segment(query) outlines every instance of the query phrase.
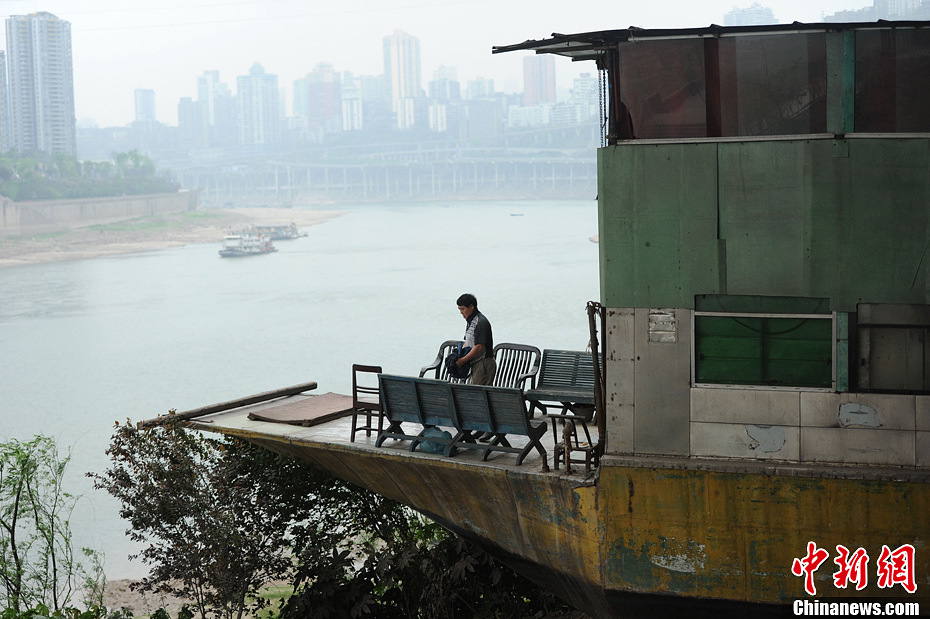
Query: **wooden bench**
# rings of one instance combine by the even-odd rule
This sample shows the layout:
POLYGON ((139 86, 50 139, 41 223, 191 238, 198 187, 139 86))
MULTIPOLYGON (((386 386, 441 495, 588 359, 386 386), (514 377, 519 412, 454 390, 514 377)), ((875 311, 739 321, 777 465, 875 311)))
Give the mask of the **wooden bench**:
MULTIPOLYGON (((541 353, 538 347, 511 343, 500 343, 494 347, 493 352, 496 364, 495 376, 491 386, 525 389, 535 387, 536 376, 539 372, 541 353)), ((466 383, 466 380, 452 378, 445 367, 445 358, 463 341, 459 340, 450 340, 443 342, 434 361, 420 370, 419 377, 425 377, 428 373, 432 373, 432 378, 456 383, 466 383)))
POLYGON ((594 447, 587 424, 592 421, 595 410, 595 383, 592 354, 587 351, 573 351, 545 349, 542 354, 542 360, 536 388, 526 391, 526 397, 531 403, 531 410, 538 408, 551 420, 553 436, 555 443, 554 466, 558 468, 559 461, 563 455, 569 468, 571 451, 583 452, 583 461, 587 471, 592 464, 596 465, 594 447), (545 402, 558 402, 561 407, 560 413, 549 413, 545 402), (569 424, 561 442, 557 430, 557 421, 569 424), (583 445, 578 441, 577 425, 581 425, 586 437, 587 445, 583 445))
POLYGON ((387 438, 411 441, 410 452, 424 441, 445 445, 445 456, 454 456, 458 448, 482 451, 482 459, 486 460, 491 452, 518 453, 517 465, 521 464, 530 451, 535 448, 543 459, 542 470, 549 471, 547 454, 540 441, 546 430, 546 424, 528 419, 526 402, 520 389, 462 384, 439 380, 379 374, 382 407, 389 424, 378 436, 375 446, 380 447, 387 438), (424 435, 427 429, 436 427, 454 428, 455 432, 450 439, 424 435), (524 448, 513 447, 507 439, 507 435, 527 436, 530 440, 524 448), (477 444, 475 434, 487 432, 494 434, 489 444, 477 444), (422 428, 417 434, 408 434, 402 427, 402 423, 414 423, 422 428))

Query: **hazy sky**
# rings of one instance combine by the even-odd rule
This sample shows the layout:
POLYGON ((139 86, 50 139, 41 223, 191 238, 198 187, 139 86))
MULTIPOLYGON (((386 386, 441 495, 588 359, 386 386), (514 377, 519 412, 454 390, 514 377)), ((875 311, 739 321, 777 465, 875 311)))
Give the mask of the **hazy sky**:
MULTIPOLYGON (((150 88, 156 91, 158 120, 175 125, 178 98, 196 95, 196 76, 206 69, 217 69, 235 93, 235 76, 246 74, 253 62, 261 62, 267 71, 278 75, 280 85, 290 91, 291 84, 321 62, 331 62, 337 71, 348 70, 362 74, 382 73, 382 36, 399 28, 421 39, 424 87, 438 65, 456 66, 461 82, 481 76, 494 78, 498 91, 522 91, 521 52, 491 56, 491 46, 542 38, 554 32, 568 33, 627 27, 694 27, 723 22, 723 15, 735 6, 748 7, 753 0, 671 0, 647 2, 604 0, 341 0, 326 3, 303 0, 159 0, 0 0, 4 16, 47 11, 71 22, 77 119, 81 122, 91 119, 101 126, 123 125, 133 120, 133 89, 150 88)), ((778 22, 818 21, 825 13, 871 5, 871 0, 769 0, 760 3, 772 9, 778 22)), ((576 63, 559 58, 556 63, 560 89, 567 89, 576 73, 594 70, 593 63, 576 63)))

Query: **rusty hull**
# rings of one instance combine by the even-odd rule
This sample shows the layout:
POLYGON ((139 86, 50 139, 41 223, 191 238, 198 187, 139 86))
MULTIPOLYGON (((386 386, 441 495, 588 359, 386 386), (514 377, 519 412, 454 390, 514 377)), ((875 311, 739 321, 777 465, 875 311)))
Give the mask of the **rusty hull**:
POLYGON ((927 549, 930 488, 925 475, 892 470, 865 472, 859 469, 688 460, 681 458, 605 457, 597 475, 591 478, 539 472, 536 468, 408 452, 403 448, 374 448, 371 444, 330 438, 348 434, 347 419, 331 423, 324 436, 308 434, 317 429, 282 429, 280 424, 264 424, 270 431, 230 426, 219 416, 198 427, 245 438, 268 449, 320 466, 341 478, 404 503, 474 541, 570 603, 596 617, 648 616, 661 610, 686 611, 692 616, 784 614, 792 600, 804 598, 803 580, 790 574, 792 559, 803 556, 809 540, 830 551, 830 560, 815 574, 819 596, 888 598, 930 603, 923 595, 930 587, 930 566, 927 549), (883 543, 892 548, 911 542, 917 549, 918 594, 909 596, 901 587, 877 589, 874 565, 883 543), (832 588, 836 544, 866 549, 871 559, 869 588, 860 592, 832 588))

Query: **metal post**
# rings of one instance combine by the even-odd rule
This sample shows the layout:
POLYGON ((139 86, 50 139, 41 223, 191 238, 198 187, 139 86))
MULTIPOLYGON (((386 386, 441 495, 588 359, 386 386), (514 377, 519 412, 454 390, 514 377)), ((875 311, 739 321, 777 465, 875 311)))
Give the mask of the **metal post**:
POLYGON ((587 305, 591 349, 594 373, 596 381, 595 390, 595 403, 597 419, 598 441, 595 447, 595 456, 598 460, 607 447, 606 404, 606 308, 597 301, 589 301, 587 305), (600 343, 598 337, 598 317, 600 318, 601 336, 600 343))

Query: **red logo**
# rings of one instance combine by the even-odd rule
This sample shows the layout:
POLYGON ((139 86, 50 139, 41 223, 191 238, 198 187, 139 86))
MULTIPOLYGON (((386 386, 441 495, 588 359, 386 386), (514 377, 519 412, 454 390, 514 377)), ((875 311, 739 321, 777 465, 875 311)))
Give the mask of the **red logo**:
POLYGON ((829 557, 829 553, 824 549, 818 548, 814 542, 810 541, 807 545, 807 553, 805 557, 799 559, 795 558, 792 564, 791 570, 792 574, 799 577, 805 574, 805 591, 811 596, 816 595, 816 589, 814 582, 813 575, 824 561, 829 557))
POLYGON ((834 560, 838 567, 837 571, 833 575, 833 580, 835 587, 845 589, 851 583, 855 583, 857 591, 865 588, 868 583, 868 573, 867 568, 869 557, 866 551, 860 547, 850 556, 849 550, 844 545, 836 545, 838 555, 834 560))
POLYGON ((917 589, 914 572, 914 562, 915 548, 909 544, 905 544, 892 551, 887 546, 883 544, 880 556, 876 563, 878 579, 877 583, 879 588, 890 588, 900 583, 907 592, 914 593, 917 589))
MULTIPOLYGON (((909 593, 915 593, 917 589, 915 574, 915 547, 910 544, 904 544, 893 550, 886 545, 882 545, 881 552, 876 564, 877 587, 882 588, 891 588, 899 584, 909 593)), ((859 547, 853 552, 843 545, 836 545, 837 556, 832 561, 839 567, 833 574, 833 584, 838 589, 846 589, 850 584, 854 585, 857 591, 865 589, 868 584, 868 564, 870 559, 866 549, 859 547)), ((791 566, 791 573, 796 576, 805 578, 804 587, 807 594, 811 596, 816 595, 816 587, 814 583, 814 574, 829 557, 829 551, 818 547, 814 541, 808 541, 807 552, 804 557, 794 559, 791 566)))

